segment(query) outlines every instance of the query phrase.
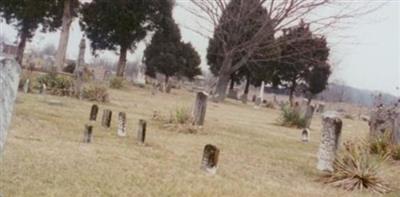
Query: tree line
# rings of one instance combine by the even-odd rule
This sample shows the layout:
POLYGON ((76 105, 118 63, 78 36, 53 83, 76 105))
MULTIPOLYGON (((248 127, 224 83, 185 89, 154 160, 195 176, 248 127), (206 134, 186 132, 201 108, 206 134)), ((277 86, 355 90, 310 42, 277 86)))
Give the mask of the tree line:
MULTIPOLYGON (((354 17, 358 12, 347 7, 336 14, 321 17, 309 22, 304 22, 303 18, 310 15, 318 8, 325 6, 336 6, 335 1, 319 0, 312 1, 304 0, 287 0, 283 1, 265 0, 190 0, 195 10, 188 9, 191 13, 209 23, 213 26, 206 57, 210 71, 218 78, 214 84, 214 101, 224 101, 228 87, 233 88, 235 84, 245 81, 245 96, 247 97, 250 85, 260 86, 261 81, 269 83, 273 88, 284 87, 288 90, 291 104, 295 90, 301 89, 309 100, 326 88, 332 68, 328 61, 330 52, 326 37, 319 35, 311 30, 310 26, 318 23, 320 28, 326 28, 333 24, 341 19, 354 17)), ((202 73, 199 67, 201 61, 199 55, 191 44, 182 41, 179 28, 172 16, 173 9, 175 5, 175 0, 94 0, 83 4, 78 0, 26 0, 22 1, 2 0, 0 4, 0 15, 8 24, 12 24, 19 32, 19 41, 17 60, 21 63, 26 42, 30 40, 38 28, 45 32, 61 29, 61 34, 57 52, 55 68, 60 70, 63 64, 67 47, 70 27, 73 18, 79 18, 79 23, 84 33, 90 42, 93 53, 102 50, 108 50, 115 51, 119 56, 117 71, 117 76, 123 76, 126 65, 127 53, 135 50, 137 44, 149 35, 153 34, 151 42, 145 50, 143 60, 147 69, 146 74, 153 77, 158 73, 164 74, 166 83, 171 76, 192 78, 202 73)), ((367 13, 371 10, 360 9, 362 13, 367 13)))
POLYGON ((22 1, 2 0, 0 4, 0 17, 5 19, 6 23, 14 26, 18 33, 19 39, 17 61, 21 66, 26 45, 33 37, 35 32, 39 29, 43 32, 61 31, 54 69, 56 71, 61 71, 64 65, 71 24, 75 18, 79 18, 79 23, 85 35, 89 39, 93 55, 102 50, 108 50, 115 51, 119 56, 116 75, 121 77, 124 75, 127 59, 127 55, 129 51, 133 52, 139 42, 146 38, 149 34, 154 33, 151 43, 145 51, 144 61, 147 67, 147 74, 153 76, 158 72, 165 75, 167 82, 169 77, 173 76, 186 77, 190 79, 197 75, 201 74, 200 65, 200 57, 191 44, 181 41, 180 31, 172 16, 173 7, 176 3, 172 0, 119 0, 115 1, 103 0, 94 0, 83 4, 78 0, 63 0, 59 1, 49 0, 26 0, 22 1))

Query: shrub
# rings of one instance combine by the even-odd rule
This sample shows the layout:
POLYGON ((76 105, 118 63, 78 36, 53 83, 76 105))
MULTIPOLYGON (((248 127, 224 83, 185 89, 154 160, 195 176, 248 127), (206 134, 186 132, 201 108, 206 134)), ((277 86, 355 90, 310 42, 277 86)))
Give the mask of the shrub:
POLYGON ((386 154, 390 153, 390 149, 391 143, 390 134, 389 132, 385 132, 383 135, 375 138, 371 139, 369 144, 370 152, 371 154, 386 155, 386 154))
POLYGON ((192 122, 192 117, 190 111, 190 109, 186 107, 180 107, 175 110, 175 113, 171 113, 169 121, 170 123, 181 124, 191 124, 192 122))
POLYGON ((334 171, 330 173, 325 175, 322 179, 324 183, 333 185, 333 186, 342 188, 349 191, 356 190, 366 190, 371 191, 377 193, 387 193, 391 191, 390 187, 386 184, 384 180, 379 174, 382 163, 387 160, 388 157, 381 157, 377 160, 372 158, 364 144, 358 144, 347 142, 345 145, 345 150, 342 155, 338 155, 335 161, 334 166, 334 171))
POLYGON ((299 111, 295 110, 296 109, 289 107, 291 106, 283 106, 281 109, 281 116, 279 120, 279 121, 282 126, 293 127, 304 128, 306 125, 306 120, 300 115, 299 111))
POLYGON ((111 79, 110 82, 110 88, 116 89, 120 89, 123 88, 124 84, 124 82, 123 78, 119 77, 115 77, 111 79))
POLYGON ((95 101, 105 103, 105 102, 109 102, 109 97, 108 92, 106 87, 98 85, 90 85, 85 87, 84 86, 82 93, 82 97, 90 101, 95 101))
POLYGON ((71 95, 71 91, 73 83, 71 78, 67 76, 63 76, 54 74, 48 74, 40 76, 39 76, 36 81, 40 84, 46 84, 49 93, 54 95, 63 96, 67 96, 71 95))

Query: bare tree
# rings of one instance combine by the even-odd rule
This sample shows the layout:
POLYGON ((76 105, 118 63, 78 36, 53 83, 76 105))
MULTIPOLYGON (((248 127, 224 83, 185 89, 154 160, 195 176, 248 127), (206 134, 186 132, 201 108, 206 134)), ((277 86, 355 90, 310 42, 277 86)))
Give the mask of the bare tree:
POLYGON ((275 36, 300 20, 307 17, 309 24, 316 24, 313 31, 323 33, 327 28, 332 27, 345 19, 368 13, 380 7, 380 5, 369 6, 371 2, 359 3, 360 5, 354 7, 353 3, 334 0, 259 0, 252 1, 244 0, 235 0, 240 2, 240 7, 237 11, 228 14, 224 12, 229 4, 232 0, 190 0, 192 5, 183 7, 199 19, 197 24, 201 27, 187 27, 203 36, 208 37, 213 34, 222 41, 223 53, 223 61, 215 85, 215 92, 214 101, 223 101, 225 97, 230 75, 250 62, 259 63, 273 61, 279 57, 272 55, 264 55, 262 59, 257 53, 264 53, 279 48, 279 42, 264 42, 272 36, 275 36), (261 4, 267 11, 267 14, 262 17, 257 19, 251 18, 257 10, 261 4), (242 38, 248 36, 244 34, 247 31, 241 31, 242 28, 250 28, 254 29, 253 35, 244 42, 242 38), (245 22, 249 20, 263 20, 262 25, 256 28, 245 22), (234 54, 241 54, 239 61, 233 61, 233 58, 238 58, 234 54), (330 13, 328 16, 321 13, 330 13), (251 26, 243 26, 244 23, 251 26), (217 28, 222 26, 226 28, 217 28))

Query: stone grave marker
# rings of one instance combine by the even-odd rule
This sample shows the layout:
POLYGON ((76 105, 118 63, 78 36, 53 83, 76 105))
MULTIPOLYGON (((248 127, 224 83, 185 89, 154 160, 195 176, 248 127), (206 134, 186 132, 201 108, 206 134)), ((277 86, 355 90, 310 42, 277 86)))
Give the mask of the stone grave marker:
POLYGON ((121 137, 125 137, 126 135, 126 113, 124 112, 119 112, 118 117, 119 125, 118 123, 117 135, 121 137))
POLYGON ((112 111, 108 109, 104 109, 103 112, 102 121, 101 125, 106 128, 109 128, 111 126, 112 112, 112 111))
POLYGON ((4 147, 8 131, 7 130, 11 121, 11 119, 18 90, 19 79, 20 77, 21 69, 17 62, 12 59, 8 59, 0 56, 0 155, 4 149, 4 147))
POLYGON ((336 152, 338 148, 341 134, 342 125, 342 121, 337 113, 333 112, 327 112, 323 114, 322 123, 321 140, 319 148, 317 169, 321 171, 329 171, 329 172, 333 171, 333 167, 336 156, 336 152))
POLYGON ((214 174, 216 173, 218 163, 219 155, 220 150, 215 146, 210 144, 208 144, 204 147, 203 154, 201 165, 201 169, 209 173, 214 174))

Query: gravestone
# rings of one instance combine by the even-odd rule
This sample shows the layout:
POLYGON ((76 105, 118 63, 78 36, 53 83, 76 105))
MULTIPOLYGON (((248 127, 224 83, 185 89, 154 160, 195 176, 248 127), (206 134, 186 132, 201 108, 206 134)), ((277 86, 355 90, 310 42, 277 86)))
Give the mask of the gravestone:
POLYGON ((43 83, 42 85, 41 83, 40 94, 45 95, 47 90, 47 88, 46 84, 43 83))
POLYGON ((312 105, 308 105, 305 107, 305 111, 303 117, 305 120, 305 128, 310 128, 311 123, 314 112, 315 107, 312 105))
POLYGON ((247 104, 248 99, 248 95, 247 94, 243 94, 240 96, 240 100, 241 100, 243 104, 247 104))
POLYGON ((111 124, 112 112, 111 110, 106 109, 104 110, 103 111, 102 121, 101 125, 106 128, 109 128, 111 124))
POLYGON ((309 135, 310 133, 308 129, 306 128, 305 128, 302 130, 301 137, 302 142, 308 142, 309 140, 309 135))
POLYGON ((196 96, 196 98, 193 110, 192 115, 194 119, 193 121, 193 125, 195 125, 202 126, 204 123, 206 112, 208 96, 209 95, 205 92, 198 92, 196 96))
POLYGON ((93 104, 91 108, 90 115, 90 116, 89 120, 92 121, 96 121, 99 108, 98 107, 96 104, 93 104))
POLYGON ((146 121, 141 119, 140 121, 139 119, 139 122, 137 134, 137 139, 140 143, 144 143, 145 142, 146 134, 146 129, 147 125, 146 121))
POLYGON ((397 145, 400 145, 400 113, 397 113, 393 123, 394 124, 393 128, 394 128, 392 136, 393 143, 397 145))
POLYGON ((84 59, 85 54, 86 46, 85 38, 83 37, 81 40, 79 47, 79 51, 78 58, 76 66, 74 73, 75 77, 74 84, 74 88, 75 96, 76 96, 80 99, 82 99, 82 87, 83 83, 84 65, 85 64, 84 59))
POLYGON ((321 142, 319 147, 318 160, 317 169, 321 171, 327 171, 332 172, 337 150, 338 149, 341 132, 342 126, 342 121, 337 113, 333 112, 327 112, 323 114, 322 121, 321 142))
POLYGON ((117 135, 121 137, 125 137, 126 135, 126 113, 124 112, 119 112, 118 117, 119 125, 118 123, 117 135))
POLYGON ((83 142, 86 143, 90 143, 92 140, 92 136, 93 126, 91 125, 86 124, 85 127, 84 131, 84 135, 83 142))
POLYGON ((214 174, 216 173, 218 163, 219 155, 220 150, 215 146, 210 144, 208 144, 204 147, 203 154, 201 165, 201 169, 209 173, 214 174))
POLYGON ((24 84, 23 90, 25 94, 28 93, 29 93, 30 89, 30 79, 27 79, 24 84))
POLYGON ((145 77, 145 66, 144 66, 140 64, 137 65, 137 70, 136 77, 134 79, 134 84, 135 84, 141 87, 144 87, 146 82, 145 77))
POLYGON ((2 153, 6 139, 7 135, 7 130, 9 126, 11 119, 17 94, 20 74, 22 70, 15 60, 5 58, 0 56, 0 154, 2 153))
POLYGON ((262 101, 263 103, 264 97, 264 93, 265 83, 263 80, 260 87, 260 90, 259 97, 256 98, 256 102, 254 103, 258 106, 261 105, 262 101))

